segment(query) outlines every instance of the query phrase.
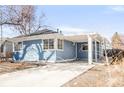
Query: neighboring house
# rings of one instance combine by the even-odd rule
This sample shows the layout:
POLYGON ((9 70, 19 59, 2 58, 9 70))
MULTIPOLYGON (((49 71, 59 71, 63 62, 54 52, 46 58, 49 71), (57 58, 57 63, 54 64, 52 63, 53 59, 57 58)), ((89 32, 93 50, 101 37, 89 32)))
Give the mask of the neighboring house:
POLYGON ((112 48, 115 49, 120 49, 124 50, 124 35, 120 34, 119 34, 116 32, 112 37, 112 48))
MULTIPOLYGON (((97 61, 96 62, 100 59, 103 54, 102 51, 102 47, 103 37, 102 37, 98 34, 94 33, 78 35, 69 36, 65 36, 61 33, 59 32, 46 29, 39 31, 31 34, 27 36, 21 36, 9 39, 9 40, 7 41, 12 42, 12 47, 8 50, 12 50, 13 54, 13 60, 18 61, 35 61, 44 62, 42 61, 49 62, 60 62, 76 60, 87 60, 89 63, 90 65, 93 61, 97 61)), ((8 45, 5 45, 6 49, 7 49, 8 45)), ((10 43, 9 45, 11 45, 10 43)))
POLYGON ((4 37, 0 38, 0 54, 6 55, 4 54, 5 52, 4 53, 5 50, 5 46, 4 48, 5 43, 8 38, 4 38, 6 37, 2 38, 4 37))

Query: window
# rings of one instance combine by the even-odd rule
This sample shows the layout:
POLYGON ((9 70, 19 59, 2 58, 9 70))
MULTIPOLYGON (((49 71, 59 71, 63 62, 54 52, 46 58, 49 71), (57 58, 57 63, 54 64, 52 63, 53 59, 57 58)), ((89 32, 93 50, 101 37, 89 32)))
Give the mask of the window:
POLYGON ((53 39, 49 39, 49 49, 54 49, 54 40, 53 39))
POLYGON ((63 40, 58 39, 58 49, 63 49, 63 40))
POLYGON ((43 43, 44 46, 43 47, 44 49, 48 49, 48 39, 43 40, 44 44, 43 43))
POLYGON ((43 46, 44 50, 49 49, 54 49, 54 39, 46 39, 42 41, 44 42, 43 46))
POLYGON ((81 50, 88 50, 88 44, 81 44, 81 50))
POLYGON ((14 50, 16 51, 20 51, 22 48, 22 42, 17 42, 15 43, 14 44, 14 50))

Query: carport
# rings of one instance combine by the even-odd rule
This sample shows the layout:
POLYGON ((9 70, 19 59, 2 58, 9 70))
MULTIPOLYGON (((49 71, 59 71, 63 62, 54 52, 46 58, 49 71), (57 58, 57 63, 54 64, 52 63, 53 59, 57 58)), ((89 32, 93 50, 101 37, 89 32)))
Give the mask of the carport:
POLYGON ((89 33, 91 34, 76 35, 66 36, 65 39, 73 42, 76 44, 76 58, 81 57, 84 55, 86 56, 86 52, 87 54, 86 60, 87 59, 89 64, 92 64, 94 62, 92 61, 98 62, 98 55, 100 59, 100 55, 101 57, 103 52, 102 49, 103 49, 102 45, 103 41, 103 37, 96 33, 89 33), (82 43, 84 43, 84 42, 88 45, 85 47, 87 50, 81 52, 83 53, 85 53, 81 55, 81 53, 80 55, 78 51, 80 48, 82 43))

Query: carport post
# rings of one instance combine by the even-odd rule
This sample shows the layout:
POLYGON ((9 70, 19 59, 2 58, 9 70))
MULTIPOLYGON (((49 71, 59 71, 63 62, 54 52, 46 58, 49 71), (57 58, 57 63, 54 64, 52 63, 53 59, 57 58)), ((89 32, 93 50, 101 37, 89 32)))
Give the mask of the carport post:
POLYGON ((97 63, 97 54, 98 56, 97 51, 97 41, 95 39, 95 60, 97 63))
POLYGON ((14 42, 12 42, 12 52, 14 52, 14 42))
POLYGON ((88 63, 91 64, 92 64, 93 58, 93 56, 92 53, 93 55, 92 50, 92 39, 90 35, 88 35, 88 63))

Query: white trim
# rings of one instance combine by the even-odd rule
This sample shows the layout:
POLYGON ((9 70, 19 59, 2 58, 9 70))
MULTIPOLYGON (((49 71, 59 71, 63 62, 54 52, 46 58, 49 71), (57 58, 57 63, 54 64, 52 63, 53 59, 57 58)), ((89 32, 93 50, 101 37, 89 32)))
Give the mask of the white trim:
POLYGON ((57 38, 53 39, 55 40, 54 44, 55 46, 54 47, 56 51, 57 49, 58 43, 58 39, 57 38))
POLYGON ((97 58, 97 51, 98 53, 97 48, 97 41, 95 41, 95 61, 97 62, 98 61, 97 58))
POLYGON ((64 51, 64 41, 65 43, 64 39, 57 39, 57 50, 60 51, 64 51), (58 46, 58 40, 62 40, 62 49, 59 49, 58 46))
POLYGON ((10 38, 9 41, 11 41, 14 42, 12 41, 17 42, 26 41, 33 40, 46 39, 56 39, 54 38, 64 39, 64 36, 61 34, 56 33, 52 34, 48 34, 36 35, 32 36, 20 37, 16 38, 18 37, 10 38))
POLYGON ((22 49, 23 51, 23 41, 21 41, 22 44, 20 50, 18 51, 15 51, 15 43, 19 44, 18 43, 20 42, 13 42, 14 46, 14 48, 13 52, 20 52, 22 49))
POLYGON ((76 60, 76 58, 74 58, 72 59, 61 60, 57 60, 54 62, 68 62, 76 60))
POLYGON ((92 50, 92 39, 90 35, 88 35, 88 63, 91 64, 92 64, 93 60, 93 56, 92 53, 93 55, 92 50))
POLYGON ((14 42, 12 42, 12 52, 14 52, 14 42))
POLYGON ((43 41, 43 51, 54 51, 55 49, 55 39, 52 38, 54 42, 53 45, 54 45, 53 49, 49 49, 49 40, 51 39, 42 39, 43 41), (48 49, 44 49, 44 40, 48 40, 48 49))
POLYGON ((88 49, 86 50, 82 50, 82 46, 85 45, 87 45, 88 48, 88 44, 87 43, 83 43, 82 45, 81 43, 81 51, 88 51, 88 49))
POLYGON ((44 60, 38 60, 41 61, 51 63, 55 63, 57 61, 53 60, 46 60, 48 61, 44 60))
POLYGON ((53 38, 54 39, 59 38, 57 39, 62 39, 74 42, 78 42, 87 41, 87 35, 89 35, 94 39, 96 39, 100 41, 104 38, 102 36, 96 33, 91 33, 78 35, 74 35, 68 36, 70 35, 66 36, 62 35, 64 34, 54 33, 52 34, 44 34, 31 36, 21 37, 10 38, 9 41, 10 41, 14 42, 12 41, 16 42, 27 41, 31 40, 44 39, 49 39, 53 38))

